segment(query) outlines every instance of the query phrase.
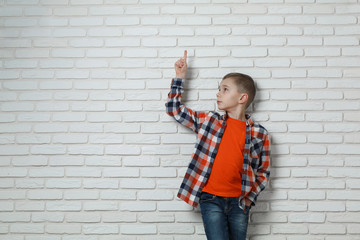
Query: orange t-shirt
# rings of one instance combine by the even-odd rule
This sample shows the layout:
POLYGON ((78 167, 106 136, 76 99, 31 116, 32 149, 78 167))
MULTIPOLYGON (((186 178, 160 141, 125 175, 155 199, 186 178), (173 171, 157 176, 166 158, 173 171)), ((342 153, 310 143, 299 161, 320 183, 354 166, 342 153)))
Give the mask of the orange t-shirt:
POLYGON ((218 150, 212 169, 210 176, 207 183, 204 187, 202 191, 219 196, 226 197, 239 197, 241 194, 241 178, 243 163, 243 159, 245 143, 246 129, 246 122, 228 117, 226 121, 227 125, 218 150))

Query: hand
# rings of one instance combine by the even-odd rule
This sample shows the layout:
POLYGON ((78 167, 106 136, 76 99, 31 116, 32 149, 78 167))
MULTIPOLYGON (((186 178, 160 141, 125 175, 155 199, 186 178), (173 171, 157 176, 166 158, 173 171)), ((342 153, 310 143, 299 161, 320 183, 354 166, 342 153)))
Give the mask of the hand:
POLYGON ((252 203, 249 199, 245 198, 245 205, 247 206, 251 206, 252 203))
POLYGON ((180 78, 184 79, 186 75, 187 69, 187 62, 186 64, 187 56, 187 52, 185 49, 184 53, 184 57, 179 59, 179 60, 175 62, 175 66, 176 78, 180 78))

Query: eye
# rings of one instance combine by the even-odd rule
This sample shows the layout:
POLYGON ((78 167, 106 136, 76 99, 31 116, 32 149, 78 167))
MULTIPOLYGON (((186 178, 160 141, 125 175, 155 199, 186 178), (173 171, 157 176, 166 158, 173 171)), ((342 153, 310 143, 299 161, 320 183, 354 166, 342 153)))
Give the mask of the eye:
POLYGON ((228 88, 224 88, 224 91, 228 91, 228 88))

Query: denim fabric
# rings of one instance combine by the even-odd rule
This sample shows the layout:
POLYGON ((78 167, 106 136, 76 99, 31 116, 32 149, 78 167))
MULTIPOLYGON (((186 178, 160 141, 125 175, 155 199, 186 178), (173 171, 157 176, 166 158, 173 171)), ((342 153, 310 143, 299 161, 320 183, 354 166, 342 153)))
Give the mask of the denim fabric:
POLYGON ((239 206, 239 198, 233 197, 221 197, 217 196, 204 192, 200 196, 200 206, 206 235, 208 240, 246 240, 246 236, 248 224, 249 214, 250 207, 246 206, 245 213, 239 206))

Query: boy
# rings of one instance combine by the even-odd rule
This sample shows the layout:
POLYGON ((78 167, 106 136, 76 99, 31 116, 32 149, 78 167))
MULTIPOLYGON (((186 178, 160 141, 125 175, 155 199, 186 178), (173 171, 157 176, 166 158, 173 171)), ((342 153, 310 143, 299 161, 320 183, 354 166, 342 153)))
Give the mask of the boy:
POLYGON ((195 208, 199 203, 204 224, 207 240, 226 240, 230 239, 245 240, 246 236, 250 208, 254 205, 259 194, 265 187, 268 181, 270 173, 270 145, 267 131, 263 126, 254 123, 245 111, 254 99, 256 90, 253 79, 245 74, 235 73, 227 74, 220 83, 217 99, 218 109, 225 111, 225 116, 213 111, 207 112, 198 112, 185 107, 181 101, 183 90, 183 84, 187 69, 187 51, 185 51, 184 56, 175 63, 176 78, 172 80, 171 88, 166 105, 167 114, 174 117, 176 121, 190 128, 198 134, 194 153, 177 196, 195 208))

